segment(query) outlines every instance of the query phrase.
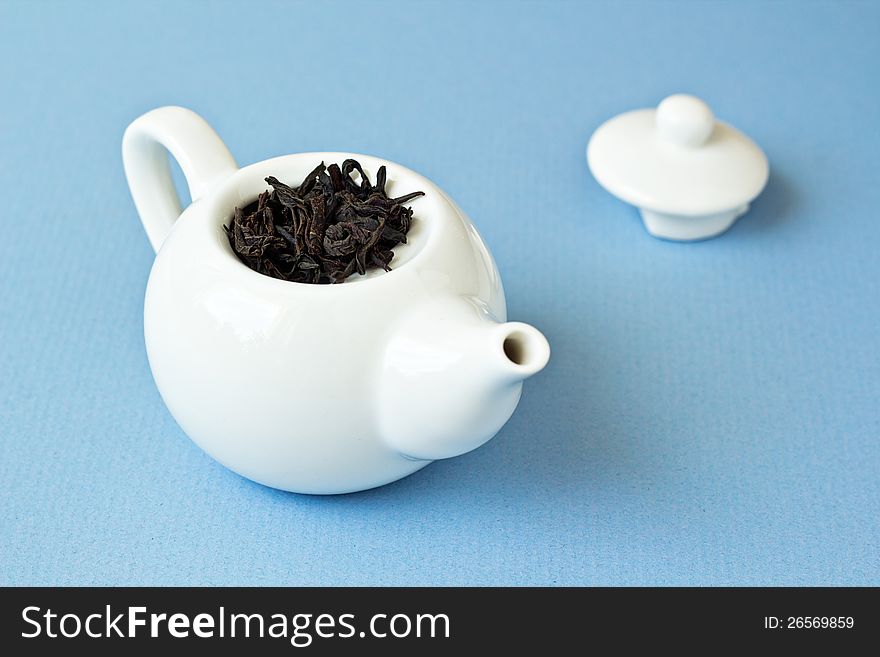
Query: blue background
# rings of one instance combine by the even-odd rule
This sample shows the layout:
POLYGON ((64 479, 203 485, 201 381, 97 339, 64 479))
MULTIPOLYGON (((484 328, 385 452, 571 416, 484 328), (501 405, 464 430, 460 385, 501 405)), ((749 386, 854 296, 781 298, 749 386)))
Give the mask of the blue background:
POLYGON ((14 3, 0 4, 0 584, 880 584, 880 185, 878 179, 880 80, 880 4, 782 3, 437 3, 14 3), (189 442, 166 411, 151 380, 142 338, 142 297, 153 256, 127 191, 119 156, 122 131, 134 117, 164 103, 190 106, 210 120, 241 164, 295 151, 344 150, 376 154, 412 167, 438 182, 476 220, 504 275, 511 317, 540 326, 552 343, 552 363, 527 386, 513 419, 488 446, 380 489, 341 497, 308 497, 262 488, 223 469, 189 442), (696 244, 665 243, 647 236, 634 210, 602 191, 585 168, 584 147, 591 132, 606 118, 680 91, 695 92, 764 147, 771 164, 770 184, 749 213, 720 239, 696 244))

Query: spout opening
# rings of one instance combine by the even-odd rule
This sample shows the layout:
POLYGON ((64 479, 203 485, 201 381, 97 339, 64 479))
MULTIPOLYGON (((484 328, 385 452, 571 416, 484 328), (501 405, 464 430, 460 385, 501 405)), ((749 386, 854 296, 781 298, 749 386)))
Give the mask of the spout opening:
POLYGON ((508 323, 503 335, 502 344, 502 351, 509 365, 513 366, 516 370, 525 375, 533 374, 543 369, 549 358, 549 346, 545 337, 536 329, 525 324, 515 323, 508 323))
POLYGON ((503 346, 504 353, 511 362, 516 365, 523 365, 529 361, 528 348, 528 339, 521 331, 515 331, 509 335, 504 339, 503 346))

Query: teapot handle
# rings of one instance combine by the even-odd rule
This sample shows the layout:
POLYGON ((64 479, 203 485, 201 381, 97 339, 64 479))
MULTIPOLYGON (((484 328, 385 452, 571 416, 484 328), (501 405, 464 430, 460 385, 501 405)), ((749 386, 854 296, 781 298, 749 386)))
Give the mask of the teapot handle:
POLYGON ((219 137, 204 119, 194 112, 182 107, 168 106, 155 109, 141 116, 129 125, 123 137, 122 152, 125 172, 132 196, 151 245, 158 251, 174 222, 182 212, 182 206, 173 182, 166 150, 177 160, 186 178, 192 201, 196 201, 210 188, 237 170, 234 158, 219 137))

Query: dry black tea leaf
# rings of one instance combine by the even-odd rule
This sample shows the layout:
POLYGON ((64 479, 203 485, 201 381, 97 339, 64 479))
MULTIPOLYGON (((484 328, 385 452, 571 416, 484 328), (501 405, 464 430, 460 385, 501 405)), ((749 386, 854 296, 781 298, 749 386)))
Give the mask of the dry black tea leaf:
POLYGON ((340 165, 320 163, 295 189, 271 176, 265 179, 273 190, 264 192, 252 203, 243 208, 236 208, 230 225, 224 227, 233 250, 242 262, 257 272, 287 281, 306 283, 340 283, 355 272, 362 274, 373 267, 389 271, 395 245, 406 243, 414 212, 404 205, 425 193, 415 192, 396 198, 389 198, 385 191, 386 166, 379 167, 374 186, 358 162, 349 158, 340 165), (360 181, 352 179, 353 171, 359 173, 360 181))

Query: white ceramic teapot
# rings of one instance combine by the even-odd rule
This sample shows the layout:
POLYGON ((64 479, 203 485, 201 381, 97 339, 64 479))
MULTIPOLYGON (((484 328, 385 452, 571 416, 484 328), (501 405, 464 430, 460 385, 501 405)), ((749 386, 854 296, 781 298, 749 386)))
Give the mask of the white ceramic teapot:
POLYGON ((512 414, 520 397, 523 380, 541 370, 549 359, 549 345, 541 333, 529 325, 507 321, 503 289, 495 263, 471 221, 437 186, 409 169, 369 156, 344 153, 303 153, 274 158, 239 169, 221 140, 200 116, 182 107, 163 107, 141 116, 127 128, 122 144, 125 171, 138 212, 157 255, 147 285, 144 316, 146 346, 153 375, 164 401, 184 431, 207 453, 237 473, 268 486, 304 493, 344 493, 375 487, 409 475, 435 460, 459 455, 480 446, 496 434, 512 414), (421 190, 427 194, 411 202, 415 216, 406 244, 396 246, 391 272, 371 271, 336 285, 290 283, 251 270, 234 255, 222 226, 229 223, 234 207, 244 207, 267 188, 267 175, 297 185, 318 162, 358 159, 373 180, 380 165, 387 165, 390 196, 421 190), (183 212, 171 178, 165 148, 180 163, 193 201, 183 212))

